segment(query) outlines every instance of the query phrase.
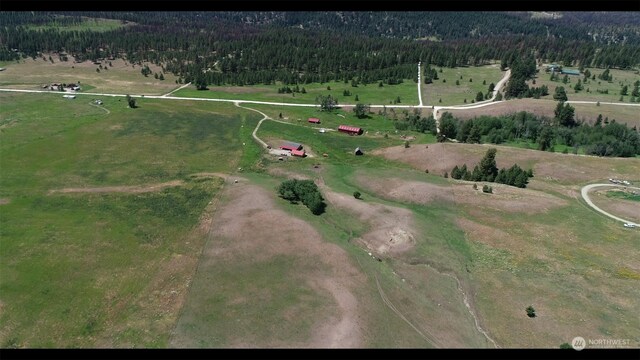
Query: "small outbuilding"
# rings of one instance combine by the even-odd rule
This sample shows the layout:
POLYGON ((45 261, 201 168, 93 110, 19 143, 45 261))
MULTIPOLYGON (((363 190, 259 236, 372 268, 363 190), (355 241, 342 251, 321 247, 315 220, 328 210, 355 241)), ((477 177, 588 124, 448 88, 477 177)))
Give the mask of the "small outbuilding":
POLYGON ((320 124, 321 122, 319 118, 309 118, 308 121, 310 123, 320 124))
POLYGON ((305 157, 306 155, 304 150, 292 150, 291 153, 292 156, 305 157))
POLYGON ((363 130, 362 128, 345 125, 341 125, 338 127, 338 131, 350 134, 351 135, 359 135, 363 134, 363 130))
POLYGON ((288 142, 284 142, 280 145, 280 149, 292 151, 295 150, 302 150, 303 147, 302 144, 291 142, 286 141, 288 142))
POLYGON ((364 154, 360 147, 357 147, 354 151, 354 155, 359 156, 364 155, 364 154))
POLYGON ((63 95, 64 98, 73 99, 77 98, 76 97, 75 95, 63 95))

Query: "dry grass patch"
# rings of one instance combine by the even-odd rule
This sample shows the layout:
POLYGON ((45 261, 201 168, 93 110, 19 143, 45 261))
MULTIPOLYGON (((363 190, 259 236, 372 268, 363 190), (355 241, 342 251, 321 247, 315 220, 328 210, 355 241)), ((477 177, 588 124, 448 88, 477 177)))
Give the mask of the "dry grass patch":
POLYGON ((245 181, 227 186, 225 204, 213 217, 211 239, 205 248, 183 315, 178 322, 172 341, 172 346, 207 347, 356 347, 363 345, 366 324, 362 316, 362 304, 354 295, 355 290, 366 283, 366 277, 354 266, 344 250, 336 245, 325 242, 317 231, 305 222, 277 209, 272 194, 245 181))
MULTIPOLYGON (((107 66, 108 70, 101 69, 99 73, 95 71, 99 66, 87 61, 80 63, 75 63, 73 57, 69 56, 69 62, 59 62, 56 55, 52 55, 54 63, 39 58, 35 60, 28 58, 19 63, 10 63, 6 65, 6 69, 0 78, 0 86, 25 89, 42 90, 42 85, 53 83, 67 83, 80 82, 81 86, 88 85, 95 87, 89 90, 85 88, 83 92, 124 93, 154 95, 162 95, 180 86, 175 83, 176 77, 168 72, 164 74, 165 80, 161 81, 151 76, 145 77, 140 73, 141 67, 137 65, 135 67, 121 59, 111 60, 112 67, 108 65, 108 61, 102 63, 103 67, 107 66)), ((159 73, 163 70, 156 64, 147 64, 153 73, 159 73)))
POLYGON ((427 148, 417 147, 406 149, 402 146, 393 147, 376 150, 372 154, 381 155, 388 159, 406 163, 420 170, 428 169, 430 173, 439 175, 445 172, 450 172, 455 165, 461 166, 465 162, 470 169, 477 165, 488 149, 494 147, 498 149, 496 159, 498 168, 509 167, 516 163, 526 169, 533 166, 534 175, 536 180, 547 180, 571 183, 579 183, 616 177, 621 178, 632 178, 640 173, 640 160, 633 158, 602 158, 598 157, 555 153, 509 147, 490 144, 471 144, 440 143, 431 145, 427 148))
POLYGON ((410 210, 380 204, 372 203, 356 199, 351 195, 334 192, 321 183, 321 188, 328 204, 347 211, 357 216, 359 220, 369 225, 371 230, 359 238, 354 241, 370 251, 380 255, 395 255, 403 253, 413 248, 416 242, 415 238, 416 234, 413 215, 410 210))
POLYGON ((609 198, 605 195, 608 190, 597 190, 590 193, 590 197, 594 204, 603 210, 620 217, 640 224, 640 202, 636 201, 621 199, 609 198))

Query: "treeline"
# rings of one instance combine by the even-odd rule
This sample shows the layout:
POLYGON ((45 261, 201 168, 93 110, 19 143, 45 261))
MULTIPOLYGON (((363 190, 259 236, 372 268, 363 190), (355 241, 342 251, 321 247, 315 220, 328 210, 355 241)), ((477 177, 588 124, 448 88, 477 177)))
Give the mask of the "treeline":
POLYGON ((581 147, 585 154, 612 157, 633 157, 640 154, 640 134, 635 126, 631 128, 627 126, 599 115, 597 120, 592 124, 576 120, 574 109, 571 105, 559 101, 554 118, 541 117, 525 112, 502 116, 481 116, 473 119, 465 120, 456 119, 451 113, 445 113, 440 120, 441 132, 444 138, 455 139, 459 142, 468 143, 489 143, 498 144, 509 142, 523 141, 531 144, 539 150, 548 151, 555 151, 555 145, 563 145, 567 153, 571 147, 573 153, 577 153, 581 147))
POLYGON ((469 171, 466 164, 459 168, 457 165, 451 170, 451 177, 455 179, 460 179, 470 181, 482 181, 500 183, 521 188, 525 188, 529 181, 529 178, 533 177, 533 173, 532 169, 526 170, 522 169, 519 165, 515 164, 509 169, 503 168, 499 170, 497 169, 495 157, 498 149, 490 148, 487 152, 479 164, 474 167, 473 171, 469 171))
MULTIPOLYGON (((287 13, 265 17, 256 12, 240 17, 231 13, 155 12, 97 12, 90 16, 128 21, 131 26, 104 32, 84 31, 30 30, 28 25, 65 21, 72 23, 84 20, 78 17, 89 13, 72 13, 70 20, 48 13, 22 13, 0 12, 0 61, 10 61, 25 57, 38 57, 41 52, 67 53, 79 61, 122 58, 133 64, 154 63, 179 77, 178 82, 191 82, 201 86, 230 84, 236 85, 271 84, 281 80, 285 85, 335 81, 356 81, 366 84, 382 82, 393 84, 406 79, 417 81, 416 65, 418 61, 440 67, 470 66, 490 63, 494 59, 509 58, 508 66, 514 66, 516 58, 525 58, 535 51, 536 58, 568 64, 627 68, 639 63, 640 45, 603 45, 577 36, 547 37, 514 28, 504 32, 478 29, 480 36, 442 35, 448 41, 439 42, 376 36, 370 32, 348 31, 342 32, 321 14, 311 13, 309 17, 318 16, 320 26, 291 29, 284 17, 292 15, 287 13)), ((449 24, 450 30, 445 30, 446 19, 471 24, 483 24, 496 15, 475 13, 443 14, 431 14, 439 31, 459 31, 449 24)), ((378 13, 365 14, 353 13, 357 18, 383 28, 389 19, 378 13)), ((403 22, 412 23, 415 14, 391 13, 392 23, 399 22, 396 26, 403 30, 403 22)), ((502 14, 500 27, 518 19, 502 14)))

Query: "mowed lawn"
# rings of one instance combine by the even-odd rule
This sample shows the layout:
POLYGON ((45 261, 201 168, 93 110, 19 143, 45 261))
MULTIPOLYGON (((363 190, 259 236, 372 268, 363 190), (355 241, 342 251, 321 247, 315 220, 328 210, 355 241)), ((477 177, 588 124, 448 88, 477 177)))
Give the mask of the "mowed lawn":
MULTIPOLYGON (((337 82, 303 84, 298 85, 301 91, 304 86, 306 93, 279 94, 278 89, 285 86, 279 82, 275 85, 229 86, 220 86, 210 85, 207 90, 198 90, 193 86, 174 92, 173 96, 189 97, 252 100, 282 103, 316 104, 316 96, 321 95, 325 96, 330 95, 338 100, 339 104, 352 104, 361 103, 366 104, 391 105, 396 98, 400 97, 400 105, 418 105, 417 84, 412 80, 405 79, 403 83, 395 85, 384 85, 380 88, 377 83, 365 85, 360 84, 356 87, 351 86, 351 83, 337 82), (351 92, 350 96, 343 95, 345 90, 351 92), (359 99, 356 101, 356 94, 359 99)), ((293 89, 296 85, 288 85, 293 89)))
POLYGON ((433 106, 462 105, 466 103, 469 104, 475 99, 478 92, 486 94, 491 83, 497 84, 504 75, 500 70, 499 65, 487 65, 489 66, 471 67, 443 68, 432 66, 432 69, 438 70, 438 79, 429 84, 422 84, 422 95, 424 104, 433 106), (457 80, 460 85, 455 85, 457 80))
POLYGON ((258 117, 229 105, 182 102, 181 107, 169 100, 140 100, 138 109, 127 109, 124 99, 104 99, 104 110, 89 104, 89 98, 64 99, 60 96, 35 94, 1 94, 0 99, 0 248, 0 347, 166 347, 169 332, 186 293, 186 288, 206 236, 197 225, 206 206, 216 195, 223 181, 216 177, 191 180, 189 174, 201 172, 228 172, 235 168, 243 152, 242 142, 249 140, 239 131, 244 127, 254 127, 258 117), (145 186, 175 180, 174 186, 147 193, 49 193, 57 189, 130 185, 145 186))
POLYGON ((178 78, 169 72, 164 74, 165 80, 154 79, 153 74, 163 71, 160 67, 151 63, 147 64, 152 71, 152 75, 145 77, 141 72, 141 66, 132 64, 121 59, 101 62, 102 68, 89 61, 75 64, 73 56, 68 55, 68 61, 60 61, 58 54, 51 54, 52 62, 48 58, 50 54, 43 54, 43 57, 22 59, 14 62, 3 62, 0 66, 7 68, 0 73, 0 87, 35 90, 43 90, 42 86, 54 83, 75 83, 79 82, 82 88, 81 92, 158 95, 166 94, 180 86, 174 81, 178 78))
POLYGON ((546 73, 542 67, 535 78, 536 84, 533 84, 533 79, 527 82, 529 86, 539 87, 545 84, 549 89, 549 95, 543 98, 553 101, 553 97, 556 87, 561 86, 565 88, 568 100, 585 101, 595 101, 621 103, 630 103, 633 86, 634 82, 640 80, 640 74, 634 70, 626 70, 610 69, 610 74, 614 77, 611 82, 599 79, 598 76, 604 72, 604 69, 589 68, 591 75, 596 75, 595 81, 590 78, 585 82, 584 79, 584 74, 568 76, 568 83, 564 84, 562 81, 564 75, 559 75, 559 80, 550 81, 551 73, 546 73), (584 89, 576 93, 574 87, 577 83, 579 79, 582 82, 584 89), (621 90, 625 84, 628 88, 628 95, 624 96, 620 102, 621 90), (603 91, 607 90, 608 94, 599 93, 598 90, 603 91))

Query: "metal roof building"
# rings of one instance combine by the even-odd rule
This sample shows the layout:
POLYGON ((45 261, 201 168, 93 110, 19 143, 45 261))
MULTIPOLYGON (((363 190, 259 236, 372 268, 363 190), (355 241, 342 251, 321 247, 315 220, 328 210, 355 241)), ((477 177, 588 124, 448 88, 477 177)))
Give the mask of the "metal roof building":
POLYGON ((314 123, 318 124, 320 123, 320 119, 316 118, 309 118, 308 121, 310 123, 314 123))
POLYGON ((291 142, 283 142, 281 146, 280 145, 280 149, 293 151, 294 150, 300 150, 303 148, 302 144, 291 142))
POLYGON ((351 135, 355 134, 360 135, 363 133, 363 129, 362 128, 345 125, 340 125, 338 128, 339 131, 351 134, 351 135))

